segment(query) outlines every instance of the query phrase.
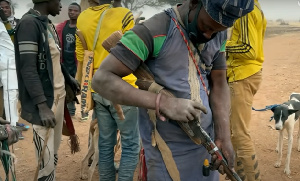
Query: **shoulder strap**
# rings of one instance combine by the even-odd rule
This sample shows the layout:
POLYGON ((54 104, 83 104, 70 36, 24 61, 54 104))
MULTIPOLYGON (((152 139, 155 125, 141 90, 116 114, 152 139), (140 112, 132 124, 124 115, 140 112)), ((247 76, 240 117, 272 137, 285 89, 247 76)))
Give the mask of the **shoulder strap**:
POLYGON ((92 51, 94 51, 97 44, 98 39, 99 35, 102 22, 105 14, 106 14, 107 10, 111 8, 113 6, 111 5, 105 10, 104 11, 101 15, 99 20, 98 23, 95 34, 94 39, 94 41, 92 51))
POLYGON ((76 31, 76 34, 80 40, 82 44, 84 50, 88 50, 87 44, 82 33, 78 28, 76 31))

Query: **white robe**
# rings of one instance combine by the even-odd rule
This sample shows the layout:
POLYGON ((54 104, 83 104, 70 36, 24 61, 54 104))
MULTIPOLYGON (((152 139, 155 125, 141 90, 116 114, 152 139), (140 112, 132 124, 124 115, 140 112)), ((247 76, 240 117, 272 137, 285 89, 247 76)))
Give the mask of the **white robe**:
POLYGON ((10 38, 4 25, 1 21, 0 23, 0 86, 3 86, 4 99, 4 103, 6 118, 7 121, 11 122, 11 125, 15 126, 18 121, 19 117, 18 116, 17 106, 18 98, 18 84, 16 71, 15 60, 14 45, 10 38))

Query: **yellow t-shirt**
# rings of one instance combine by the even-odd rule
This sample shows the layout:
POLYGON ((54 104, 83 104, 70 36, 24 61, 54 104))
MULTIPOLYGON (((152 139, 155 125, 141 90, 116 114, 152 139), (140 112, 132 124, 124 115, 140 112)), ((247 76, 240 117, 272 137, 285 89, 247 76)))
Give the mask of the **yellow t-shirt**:
MULTIPOLYGON (((102 45, 103 41, 107 39, 113 32, 117 31, 121 31, 124 33, 129 30, 134 26, 134 21, 132 12, 129 9, 121 7, 112 8, 108 9, 109 7, 109 3, 104 5, 89 8, 81 13, 77 21, 77 27, 82 33, 85 39, 87 44, 88 50, 93 50, 94 38, 98 22, 102 13, 107 9, 106 13, 102 21, 99 35, 97 43, 94 52, 94 74, 100 66, 102 62, 110 53, 104 49, 102 45)), ((84 57, 84 50, 81 42, 76 35, 76 54, 78 61, 83 61, 84 57)), ((133 74, 123 77, 123 81, 124 80, 133 86, 136 87, 135 83, 137 79, 133 74)))
POLYGON ((228 54, 227 67, 228 65, 227 75, 230 82, 241 80, 253 75, 262 69, 262 65, 264 61, 263 43, 266 27, 266 20, 262 12, 259 4, 257 0, 255 0, 254 10, 250 13, 243 17, 237 20, 232 28, 231 38, 227 41, 226 46, 226 51, 228 54))

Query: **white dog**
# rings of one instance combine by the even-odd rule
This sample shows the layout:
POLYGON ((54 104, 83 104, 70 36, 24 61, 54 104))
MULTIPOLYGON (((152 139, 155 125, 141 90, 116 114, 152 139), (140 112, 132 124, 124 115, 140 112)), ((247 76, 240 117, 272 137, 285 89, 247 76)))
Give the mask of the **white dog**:
MULTIPOLYGON (((292 148, 293 140, 294 124, 298 121, 300 114, 300 94, 298 93, 292 93, 289 101, 282 104, 272 109, 273 113, 274 113, 275 125, 276 130, 279 130, 279 137, 276 149, 276 152, 278 152, 278 158, 274 166, 278 169, 281 165, 282 156, 283 138, 283 131, 287 129, 288 137, 288 142, 287 157, 285 165, 284 173, 288 175, 290 175, 291 171, 290 170, 290 160, 292 148)), ((298 151, 300 151, 300 127, 299 125, 298 138, 298 151)))

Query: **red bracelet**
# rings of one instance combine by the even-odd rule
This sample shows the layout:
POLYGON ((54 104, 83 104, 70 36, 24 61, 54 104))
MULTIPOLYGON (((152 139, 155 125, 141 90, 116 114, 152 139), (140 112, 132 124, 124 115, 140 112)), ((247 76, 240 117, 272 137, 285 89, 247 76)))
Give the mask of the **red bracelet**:
POLYGON ((159 94, 157 94, 155 105, 156 114, 158 118, 162 121, 166 121, 166 118, 160 114, 159 108, 160 104, 160 100, 162 95, 160 92, 159 94))

